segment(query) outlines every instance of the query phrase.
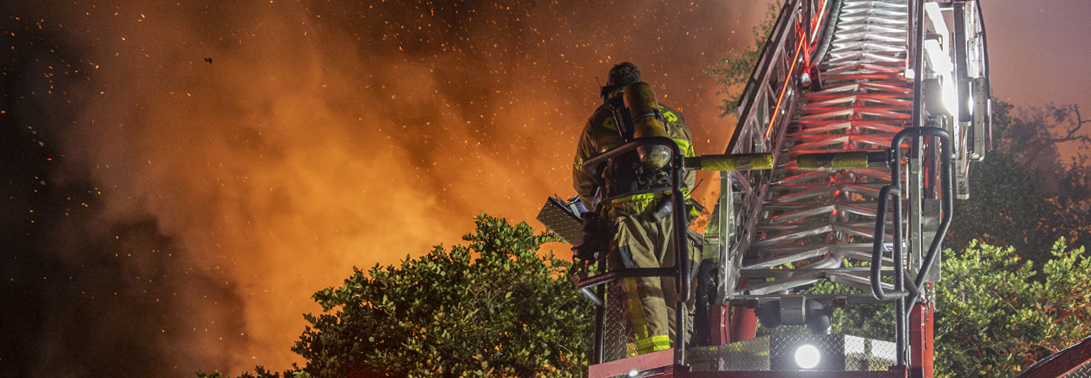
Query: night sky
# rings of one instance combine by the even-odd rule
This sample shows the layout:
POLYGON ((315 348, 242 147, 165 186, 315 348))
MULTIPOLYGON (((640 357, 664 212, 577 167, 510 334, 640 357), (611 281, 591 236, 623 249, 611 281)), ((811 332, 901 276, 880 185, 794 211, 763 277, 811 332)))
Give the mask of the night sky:
POLYGON ((994 92, 995 98, 1025 107, 1041 107, 1051 102, 1057 104, 1077 104, 1091 110, 1091 76, 1088 72, 1091 67, 1091 32, 1091 2, 1084 0, 981 0, 988 36, 994 92))
MULTIPOLYGON (((611 65, 626 60, 635 62, 664 102, 682 111, 691 127, 698 153, 722 153, 732 125, 719 117, 715 82, 695 74, 728 51, 751 41, 750 29, 764 14, 766 1, 545 1, 514 4, 486 2, 231 0, 171 2, 43 0, 0 4, 0 298, 0 375, 17 377, 192 376, 194 369, 240 372, 258 365, 280 370, 299 360, 289 349, 304 327, 303 312, 319 312, 309 295, 346 279, 353 266, 368 268, 422 254, 436 244, 455 245, 481 211, 542 227, 533 219, 547 195, 571 195, 570 170, 576 140, 588 114, 599 104, 598 89, 611 65)), ((1079 18, 1091 12, 1087 1, 989 1, 985 4, 996 96, 1020 105, 1043 105, 1047 102, 1091 104, 1087 74, 1089 24, 1079 18)), ((569 254, 565 245, 551 246, 561 255, 569 254)), ((708 196, 707 181, 697 196, 708 196)))

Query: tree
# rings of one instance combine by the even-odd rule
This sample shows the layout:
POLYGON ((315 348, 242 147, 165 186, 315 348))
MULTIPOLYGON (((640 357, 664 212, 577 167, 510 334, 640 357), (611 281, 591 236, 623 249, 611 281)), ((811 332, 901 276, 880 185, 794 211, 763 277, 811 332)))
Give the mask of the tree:
POLYGON ((765 18, 756 26, 752 30, 754 38, 753 43, 747 46, 742 52, 728 51, 726 58, 721 58, 701 72, 702 75, 712 76, 721 87, 716 94, 725 96, 718 107, 722 112, 719 117, 725 117, 735 113, 743 90, 749 79, 772 30, 775 25, 780 8, 774 3, 769 3, 765 18))
MULTIPOLYGON (((293 369, 287 370, 282 373, 268 371, 264 367, 259 365, 255 369, 255 376, 247 372, 242 373, 238 378, 310 378, 311 376, 293 363, 293 369)), ((226 378, 223 374, 218 371, 208 374, 204 373, 197 369, 196 375, 200 378, 226 378)))
POLYGON ((1007 377, 1038 360, 1074 344, 1091 333, 1091 261, 1082 248, 1069 249, 1062 237, 1051 248, 1052 259, 1045 263, 1039 277, 1033 269, 1034 263, 1020 258, 1011 247, 1004 248, 972 242, 963 250, 942 262, 944 281, 937 285, 936 298, 937 313, 935 323, 936 377, 974 376, 979 375, 1007 377))
MULTIPOLYGON (((555 236, 535 233, 525 222, 512 226, 504 219, 482 214, 476 219, 477 231, 462 237, 468 246, 457 245, 448 250, 438 245, 428 254, 415 259, 407 257, 400 266, 375 267, 366 273, 358 269, 341 286, 320 290, 313 297, 325 311, 319 315, 303 315, 310 324, 292 349, 307 360, 305 368, 284 372, 284 377, 379 377, 580 376, 584 375, 590 349, 592 303, 581 296, 571 281, 571 262, 555 258, 551 252, 542 257, 536 253, 543 243, 560 240, 555 236)), ((280 373, 269 373, 258 367, 258 378, 279 378, 280 373)), ((203 375, 199 377, 219 377, 218 373, 203 375)))
POLYGON ((1078 135, 1084 122, 1076 105, 1056 106, 1051 105, 1044 109, 1024 109, 1015 114, 1012 105, 997 101, 993 108, 993 135, 996 141, 994 150, 988 153, 984 161, 970 166, 970 200, 956 202, 955 214, 946 244, 960 249, 976 238, 989 244, 1013 246, 1024 257, 1042 263, 1052 258, 1048 252, 1056 238, 1065 237, 1075 246, 1085 246, 1086 242, 1080 235, 1090 230, 1091 214, 1089 210, 1088 165, 1085 157, 1078 152, 1067 165, 1060 161, 1062 143, 1075 143, 1081 150, 1089 145, 1087 137, 1078 135))

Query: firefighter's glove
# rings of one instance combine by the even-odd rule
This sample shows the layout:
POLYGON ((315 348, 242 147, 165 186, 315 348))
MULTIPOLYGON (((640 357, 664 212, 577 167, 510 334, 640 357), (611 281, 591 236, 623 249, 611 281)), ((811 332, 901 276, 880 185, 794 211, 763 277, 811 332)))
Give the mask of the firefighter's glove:
MULTIPOLYGON (((651 213, 654 221, 659 221, 671 215, 673 208, 672 198, 669 195, 661 199, 656 205, 655 211, 651 213)), ((686 200, 686 222, 687 226, 691 224, 699 218, 704 208, 696 201, 690 198, 686 200)))
POLYGON ((660 221, 665 218, 671 215, 673 208, 672 196, 665 196, 659 200, 653 213, 653 217, 656 222, 660 221))
POLYGON ((687 225, 689 225, 696 221, 704 211, 705 207, 693 198, 689 198, 686 202, 687 218, 687 225))
POLYGON ((595 261, 598 253, 608 250, 611 237, 607 220, 595 212, 581 213, 582 221, 583 242, 580 246, 573 247, 574 256, 584 260, 595 261))

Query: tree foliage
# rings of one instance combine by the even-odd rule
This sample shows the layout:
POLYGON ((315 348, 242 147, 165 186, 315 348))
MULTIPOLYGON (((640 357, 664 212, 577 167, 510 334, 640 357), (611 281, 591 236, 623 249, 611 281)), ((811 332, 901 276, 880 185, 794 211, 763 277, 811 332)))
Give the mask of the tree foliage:
MULTIPOLYGON (((525 222, 512 226, 504 219, 482 214, 476 219, 477 231, 462 237, 469 245, 457 245, 448 250, 438 245, 429 253, 416 259, 408 257, 399 266, 375 267, 366 273, 358 269, 341 286, 321 290, 313 296, 325 312, 319 315, 303 315, 310 324, 292 349, 307 360, 305 368, 283 373, 285 377, 480 377, 583 376, 590 348, 591 303, 580 295, 570 280, 571 263, 554 257, 551 252, 542 257, 536 253, 543 243, 560 240, 554 236, 536 233, 525 222)), ((279 378, 279 374, 259 372, 258 378, 279 378)))
MULTIPOLYGON (((258 365, 255 369, 254 374, 247 372, 242 373, 238 378, 308 378, 313 377, 298 367, 297 365, 293 364, 293 369, 290 369, 283 372, 274 372, 266 370, 263 366, 258 365)), ((216 371, 212 373, 206 374, 199 370, 197 370, 196 375, 200 378, 223 378, 227 377, 223 373, 216 371)))
POLYGON ((1035 272, 1033 262, 1019 258, 1012 247, 1004 248, 973 242, 963 251, 943 261, 944 280, 936 291, 936 301, 935 358, 937 377, 978 376, 1006 377, 1037 360, 1075 344, 1091 333, 1091 261, 1082 248, 1070 249, 1062 238, 1051 247, 1051 257, 1040 272, 1035 272))
POLYGON ((765 18, 751 30, 755 40, 740 52, 732 50, 727 52, 727 57, 721 58, 701 72, 702 75, 712 76, 721 87, 716 94, 725 96, 718 107, 722 112, 719 117, 725 117, 735 113, 743 90, 751 75, 769 36, 773 29, 780 9, 776 3, 769 3, 765 18))

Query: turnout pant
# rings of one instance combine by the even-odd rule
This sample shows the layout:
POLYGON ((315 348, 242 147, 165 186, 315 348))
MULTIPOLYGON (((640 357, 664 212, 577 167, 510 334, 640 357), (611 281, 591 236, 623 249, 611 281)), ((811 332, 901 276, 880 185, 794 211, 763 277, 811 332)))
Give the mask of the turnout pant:
MULTIPOLYGON (((607 259, 608 269, 673 267, 675 259, 671 239, 674 226, 670 215, 657 220, 654 216, 654 205, 665 195, 660 194, 644 200, 615 201, 610 211, 614 233, 607 259)), ((675 277, 660 277, 622 278, 621 283, 625 311, 626 331, 638 355, 671 348, 671 340, 676 339, 676 298, 675 277)), ((701 252, 691 241, 687 240, 689 247, 690 275, 688 279, 692 280, 698 267, 693 261, 699 261, 701 252)))

